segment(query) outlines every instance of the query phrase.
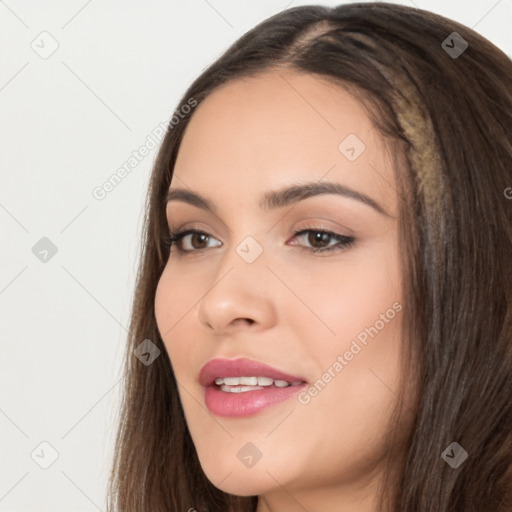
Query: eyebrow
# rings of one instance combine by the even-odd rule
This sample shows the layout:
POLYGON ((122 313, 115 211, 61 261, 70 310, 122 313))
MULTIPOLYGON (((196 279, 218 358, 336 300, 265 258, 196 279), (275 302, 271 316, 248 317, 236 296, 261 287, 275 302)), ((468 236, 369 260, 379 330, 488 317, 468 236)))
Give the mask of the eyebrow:
MULTIPOLYGON (((383 207, 370 197, 363 193, 341 184, 332 182, 312 182, 307 184, 295 185, 275 191, 270 191, 265 193, 259 203, 260 208, 267 210, 280 208, 293 204, 310 197, 327 194, 333 194, 338 195, 359 201, 369 206, 384 216, 391 217, 389 213, 385 211, 383 207)), ((209 211, 217 215, 217 210, 214 204, 209 200, 199 194, 186 189, 179 188, 169 189, 166 199, 166 204, 171 201, 181 201, 204 210, 209 211)))

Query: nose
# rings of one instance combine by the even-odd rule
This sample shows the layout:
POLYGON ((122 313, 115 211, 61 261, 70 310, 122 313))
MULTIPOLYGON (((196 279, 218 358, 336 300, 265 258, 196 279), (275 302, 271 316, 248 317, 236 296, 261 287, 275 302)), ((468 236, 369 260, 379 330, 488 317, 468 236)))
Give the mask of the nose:
POLYGON ((249 328, 253 331, 260 331, 270 328, 275 324, 277 316, 271 288, 276 289, 275 278, 266 266, 263 253, 252 263, 245 262, 233 247, 224 256, 215 273, 205 288, 198 307, 198 319, 203 326, 214 334, 219 335, 226 335, 238 329, 249 328))

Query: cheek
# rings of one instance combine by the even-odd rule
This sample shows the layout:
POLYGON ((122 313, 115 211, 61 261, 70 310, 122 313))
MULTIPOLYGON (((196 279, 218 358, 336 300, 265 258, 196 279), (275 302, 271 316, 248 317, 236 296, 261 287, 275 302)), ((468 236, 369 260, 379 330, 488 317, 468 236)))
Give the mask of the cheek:
POLYGON ((187 343, 179 343, 178 340, 183 340, 183 327, 187 321, 187 314, 191 315, 190 309, 197 300, 192 291, 194 288, 183 283, 179 273, 171 272, 171 268, 168 265, 164 270, 156 288, 155 297, 155 317, 158 329, 174 368, 187 367, 186 359, 187 357, 187 347, 193 347, 195 344, 187 343))
POLYGON ((399 334, 398 326, 402 299, 400 269, 395 246, 386 239, 359 250, 356 257, 350 257, 336 265, 328 265, 317 271, 292 277, 293 288, 308 306, 313 315, 304 309, 304 305, 295 301, 294 309, 287 308, 283 311, 294 311, 294 318, 287 318, 288 325, 300 325, 296 332, 298 339, 309 340, 315 353, 323 354, 327 357, 350 349, 351 340, 358 338, 361 343, 372 339, 377 330, 384 338, 394 330, 393 337, 399 334))
POLYGON ((357 264, 345 265, 344 269, 335 274, 331 272, 330 277, 322 275, 314 287, 309 279, 304 288, 303 295, 324 325, 310 315, 299 315, 296 307, 295 317, 287 319, 290 324, 295 320, 295 335, 306 347, 315 367, 321 369, 303 402, 310 401, 312 410, 330 410, 335 424, 354 427, 353 435, 362 430, 361 425, 383 425, 399 391, 400 370, 404 308, 402 301, 400 273, 397 255, 391 244, 373 252, 373 257, 365 258, 362 252, 357 264))
POLYGON ((314 432, 325 441, 325 448, 312 442, 311 450, 316 452, 315 459, 322 460, 334 467, 352 467, 353 472, 378 457, 385 448, 383 435, 400 391, 402 338, 401 333, 404 310, 397 276, 392 267, 383 262, 382 266, 376 262, 369 271, 361 269, 341 274, 322 289, 330 291, 327 295, 309 294, 309 300, 318 305, 316 312, 335 333, 331 333, 313 318, 309 323, 303 318, 296 326, 296 335, 308 348, 308 354, 318 371, 312 384, 301 397, 302 410, 298 409, 309 432, 314 432), (332 446, 338 446, 337 453, 332 453, 332 446))
POLYGON ((157 327, 162 338, 165 339, 165 334, 172 325, 170 318, 170 313, 172 310, 172 297, 170 291, 170 283, 168 279, 166 279, 166 271, 165 269, 158 283, 156 288, 154 305, 155 307, 155 316, 157 327))

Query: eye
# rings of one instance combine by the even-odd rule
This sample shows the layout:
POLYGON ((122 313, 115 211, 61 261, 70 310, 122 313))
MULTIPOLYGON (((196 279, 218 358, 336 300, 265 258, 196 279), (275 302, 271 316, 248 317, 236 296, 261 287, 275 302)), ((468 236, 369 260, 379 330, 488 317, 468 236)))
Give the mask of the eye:
POLYGON ((193 252, 208 248, 208 246, 203 245, 213 238, 208 233, 198 230, 189 229, 175 232, 170 232, 165 242, 170 246, 175 245, 180 253, 193 252), (190 235, 192 237, 187 241, 193 246, 190 248, 184 248, 185 242, 190 235), (196 247, 196 242, 200 247, 196 247))
MULTIPOLYGON (((290 245, 298 245, 304 250, 314 253, 323 253, 347 248, 354 244, 355 238, 328 231, 321 228, 310 228, 294 232, 292 239, 300 239, 305 240, 310 247, 304 246, 300 244, 293 243, 290 245), (336 243, 327 244, 331 240, 336 243)), ((201 251, 211 246, 207 245, 210 240, 215 240, 211 235, 201 230, 188 229, 182 231, 170 232, 164 242, 170 246, 175 245, 179 253, 189 253, 201 251)), ((217 246, 221 245, 220 242, 217 246)))
POLYGON ((321 228, 312 228, 301 230, 294 233, 294 238, 298 238, 306 241, 311 247, 303 247, 303 249, 314 253, 341 250, 349 247, 354 244, 355 238, 328 231, 321 228), (334 241, 335 243, 326 245, 330 240, 334 241))

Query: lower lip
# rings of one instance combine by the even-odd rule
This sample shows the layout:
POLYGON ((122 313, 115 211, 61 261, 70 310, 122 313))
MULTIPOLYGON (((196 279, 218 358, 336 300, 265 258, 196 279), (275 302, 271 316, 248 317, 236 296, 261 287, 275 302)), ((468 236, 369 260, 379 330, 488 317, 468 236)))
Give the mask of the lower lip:
POLYGON ((216 385, 208 386, 205 391, 205 400, 207 408, 210 412, 219 416, 228 417, 244 417, 253 415, 267 409, 273 405, 288 399, 296 394, 306 386, 306 383, 298 385, 279 388, 274 386, 270 386, 264 389, 248 391, 237 393, 221 391, 216 385))

